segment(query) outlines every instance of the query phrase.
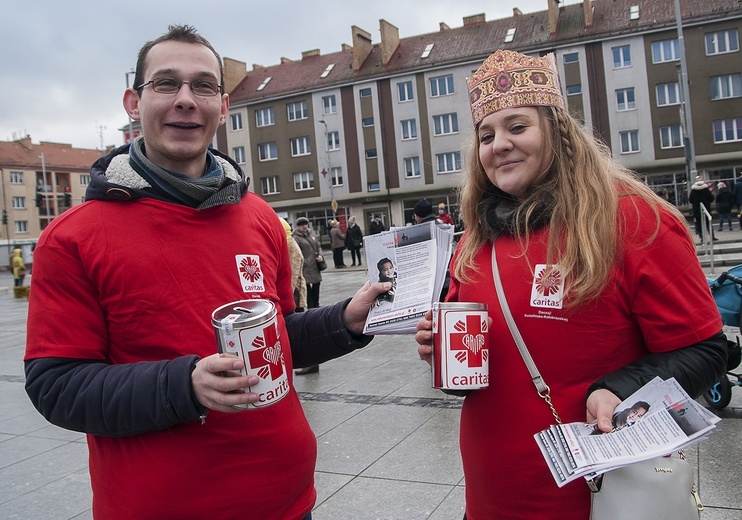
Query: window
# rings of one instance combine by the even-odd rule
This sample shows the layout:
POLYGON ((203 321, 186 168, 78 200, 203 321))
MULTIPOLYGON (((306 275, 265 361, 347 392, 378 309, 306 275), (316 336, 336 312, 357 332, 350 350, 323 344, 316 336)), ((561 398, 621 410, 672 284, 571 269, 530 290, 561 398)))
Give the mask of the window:
POLYGON ((398 83, 399 101, 402 102, 410 101, 414 100, 414 95, 412 81, 402 82, 398 83))
POLYGON ((264 126, 275 125, 274 111, 272 106, 267 108, 259 109, 255 111, 256 119, 256 126, 260 127, 264 126))
POLYGON ((449 75, 440 76, 432 78, 430 80, 431 97, 437 97, 452 94, 454 93, 453 75, 449 74, 449 75))
POLYGON ((710 80, 711 90, 711 99, 714 100, 737 97, 742 96, 742 74, 738 73, 716 76, 711 76, 710 80))
POLYGON ((28 232, 28 228, 27 221, 23 220, 25 221, 15 221, 14 224, 14 228, 16 233, 26 233, 28 232))
POLYGON ((621 153, 634 153, 639 151, 638 130, 627 131, 619 132, 620 141, 621 145, 621 153))
POLYGON ((13 184, 23 184, 23 172, 15 171, 11 171, 10 174, 10 183, 13 184))
POLYGON ((449 113, 451 114, 446 114, 434 116, 434 135, 442 135, 456 133, 458 132, 457 113, 449 113))
POLYGON ((680 59, 679 54, 679 43, 677 38, 652 43, 652 51, 653 63, 658 63, 672 61, 676 61, 680 59))
POLYGON ((91 180, 91 176, 86 174, 87 175, 80 175, 80 185, 83 186, 87 186, 89 185, 91 180))
POLYGON ((272 195, 280 193, 279 184, 279 180, 278 176, 272 176, 270 177, 263 177, 260 179, 261 183, 262 193, 264 195, 272 195))
POLYGON ((739 42, 737 29, 727 30, 705 34, 706 48, 706 54, 709 55, 740 51, 739 50, 739 42))
POLYGON ((564 54, 563 58, 564 64, 580 62, 579 61, 579 54, 575 52, 576 53, 570 53, 564 54))
POLYGON ((671 126, 660 127, 660 145, 662 149, 683 147, 682 129, 680 125, 671 125, 671 126))
POLYGON ((362 121, 362 126, 365 127, 369 127, 374 126, 374 119, 373 117, 369 117, 367 118, 363 118, 362 121))
POLYGON ((409 119, 401 121, 402 133, 402 139, 405 140, 417 139, 416 119, 409 119))
POLYGON ((377 158, 377 150, 375 149, 369 149, 365 151, 365 155, 366 159, 373 159, 377 158))
POLYGON ((332 186, 334 187, 343 186, 342 167, 331 167, 330 170, 331 177, 330 180, 332 186))
POLYGON ((242 164, 245 162, 245 151, 243 146, 238 146, 240 147, 234 147, 233 150, 233 155, 234 159, 237 163, 242 164))
POLYGON ((25 197, 21 196, 13 196, 12 199, 12 208, 15 209, 24 209, 26 208, 25 201, 25 197))
POLYGON ((630 7, 629 18, 631 20, 635 20, 639 19, 640 14, 638 5, 635 5, 630 7))
POLYGON ((243 126, 242 123, 242 114, 240 113, 235 113, 230 116, 231 123, 231 127, 233 131, 241 130, 243 126))
POLYGON ((632 110, 636 108, 635 102, 635 98, 634 87, 622 89, 616 89, 617 110, 620 111, 632 110))
POLYGON ((516 32, 516 28, 511 28, 507 30, 506 35, 504 41, 504 43, 509 43, 513 41, 516 32))
POLYGON ((568 96, 573 95, 578 95, 582 93, 581 85, 577 84, 579 85, 575 85, 567 86, 566 90, 568 96))
POLYGON ((369 192, 376 191, 380 191, 380 183, 378 182, 369 182, 368 185, 368 190, 369 192))
POLYGON ((657 102, 657 106, 675 105, 681 103, 679 85, 676 81, 672 83, 659 84, 656 86, 657 102))
POLYGON ((302 191, 314 189, 314 176, 312 172, 300 172, 293 174, 294 186, 294 191, 302 191))
POLYGON ((423 59, 428 58, 434 46, 434 44, 427 44, 423 52, 420 57, 421 58, 423 59))
POLYGON ((629 45, 612 47, 613 59, 613 67, 618 68, 631 67, 631 54, 629 45))
POLYGON ((366 97, 370 97, 372 94, 371 88, 363 88, 359 90, 359 95, 361 98, 366 97))
POLYGON ((300 120, 308 118, 308 113, 306 100, 293 103, 287 103, 288 117, 289 121, 293 121, 300 120))
POLYGON ((311 154, 311 149, 309 137, 305 136, 306 137, 291 138, 290 141, 292 157, 302 156, 311 154))
POLYGON ((259 161, 266 161, 273 160, 277 159, 277 144, 274 140, 273 142, 259 143, 258 146, 258 157, 259 161))
POLYGON ((459 151, 453 152, 438 154, 436 156, 438 167, 438 173, 448 173, 461 170, 461 155, 459 151))
POLYGON ((339 131, 332 131, 327 134, 328 143, 327 144, 327 151, 339 150, 340 148, 339 131))
POLYGON ((420 173, 420 165, 419 156, 404 158, 404 162, 405 178, 419 178, 421 174, 420 173))
POLYGON ((714 143, 722 143, 727 142, 742 141, 742 118, 733 118, 735 119, 717 120, 713 121, 714 143))
POLYGON ((322 98, 323 104, 323 114, 332 114, 336 113, 336 95, 329 95, 331 96, 326 96, 322 98))
POLYGON ((334 63, 330 64, 329 64, 323 72, 320 77, 322 78, 326 78, 330 73, 333 69, 335 65, 334 63))

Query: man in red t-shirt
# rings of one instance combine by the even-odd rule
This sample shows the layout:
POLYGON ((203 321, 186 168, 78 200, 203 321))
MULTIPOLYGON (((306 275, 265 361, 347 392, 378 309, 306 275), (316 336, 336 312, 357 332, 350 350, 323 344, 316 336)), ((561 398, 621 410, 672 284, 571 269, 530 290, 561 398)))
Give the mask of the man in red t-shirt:
POLYGON ((224 89, 221 59, 212 46, 189 26, 174 26, 167 34, 146 44, 139 53, 134 86, 124 92, 124 107, 131 118, 142 122, 143 136, 111 152, 94 163, 85 203, 67 211, 44 230, 34 254, 34 290, 30 296, 26 356, 26 390, 34 405, 49 421, 64 428, 87 433, 94 516, 97 520, 128 518, 253 518, 281 520, 309 520, 316 497, 313 481, 317 445, 293 386, 293 368, 320 363, 363 347, 372 339, 361 332, 372 301, 392 286, 388 282, 364 286, 354 297, 334 305, 295 314, 286 235, 274 210, 248 189, 247 177, 232 159, 209 147, 228 114, 229 99, 224 89), (268 300, 276 308, 275 324, 266 325, 249 358, 254 369, 240 376, 245 364, 241 358, 218 354, 211 314, 218 306, 244 300, 268 300), (252 409, 236 408, 273 398, 254 387, 267 379, 280 382, 281 398, 269 406, 252 409))

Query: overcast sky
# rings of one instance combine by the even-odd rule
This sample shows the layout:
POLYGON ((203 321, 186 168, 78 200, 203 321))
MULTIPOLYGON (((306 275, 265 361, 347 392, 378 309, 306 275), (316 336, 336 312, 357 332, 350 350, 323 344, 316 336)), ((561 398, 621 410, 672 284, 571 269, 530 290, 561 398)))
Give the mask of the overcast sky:
MULTIPOLYGON (((281 0, 145 0, 130 0, 112 3, 99 0, 20 0, 4 8, 0 21, 0 140, 7 141, 30 135, 34 143, 45 141, 68 143, 81 148, 95 148, 123 144, 123 136, 118 130, 128 122, 121 100, 126 84, 126 72, 134 69, 137 52, 143 43, 165 33, 169 24, 191 24, 210 41, 220 55, 248 63, 248 70, 254 62, 268 67, 280 62, 281 57, 298 60, 304 50, 319 49, 324 54, 339 52, 342 43, 351 44, 351 26, 356 25, 371 34, 373 43, 380 42, 379 19, 384 19, 398 28, 401 38, 439 31, 439 22, 444 22, 452 28, 462 27, 462 17, 484 13, 487 21, 511 16, 513 7, 518 6, 524 14, 547 9, 547 0, 382 0, 360 1, 314 0, 293 1, 281 0)), ((581 0, 567 0, 568 5, 581 0)))

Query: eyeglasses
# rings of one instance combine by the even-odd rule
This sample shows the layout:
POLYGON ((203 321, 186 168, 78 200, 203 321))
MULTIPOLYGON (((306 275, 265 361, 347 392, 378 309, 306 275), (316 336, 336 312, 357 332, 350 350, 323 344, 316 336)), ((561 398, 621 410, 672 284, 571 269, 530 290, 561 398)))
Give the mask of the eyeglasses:
POLYGON ((138 90, 150 85, 155 92, 165 94, 175 94, 179 92, 183 84, 188 84, 194 95, 201 96, 216 96, 222 91, 222 87, 215 82, 206 80, 182 81, 172 78, 156 78, 140 85, 134 89, 138 90))

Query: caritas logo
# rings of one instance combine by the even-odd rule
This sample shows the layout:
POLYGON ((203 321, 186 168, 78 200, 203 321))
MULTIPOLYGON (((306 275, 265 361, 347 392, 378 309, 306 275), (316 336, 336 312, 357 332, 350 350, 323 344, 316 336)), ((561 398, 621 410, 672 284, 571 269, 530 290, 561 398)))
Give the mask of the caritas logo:
POLYGON ((277 331, 275 322, 263 329, 262 334, 255 337, 251 343, 251 349, 248 353, 248 358, 251 369, 257 371, 257 375, 262 379, 270 379, 272 382, 284 375, 284 363, 280 340, 277 331))
POLYGON ((238 275, 244 292, 264 292, 265 290, 263 271, 260 265, 260 257, 257 255, 235 255, 237 267, 238 275))
POLYGON ((488 325, 487 320, 481 320, 481 317, 477 315, 471 315, 462 320, 458 320, 453 327, 454 331, 450 335, 450 350, 455 353, 455 359, 461 363, 466 362, 469 368, 475 368, 482 367, 487 362, 488 356, 488 349, 485 335, 488 331, 488 325))

